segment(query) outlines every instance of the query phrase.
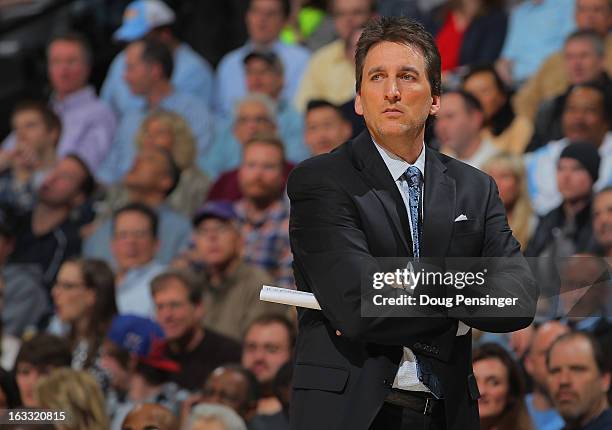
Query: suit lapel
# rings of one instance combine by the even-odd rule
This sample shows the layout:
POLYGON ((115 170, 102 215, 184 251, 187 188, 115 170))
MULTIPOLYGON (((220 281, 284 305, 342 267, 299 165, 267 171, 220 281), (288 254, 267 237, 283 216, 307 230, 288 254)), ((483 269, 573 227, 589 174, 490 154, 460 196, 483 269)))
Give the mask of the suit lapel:
POLYGON ((455 180, 445 173, 446 167, 440 160, 436 151, 426 147, 425 190, 423 214, 423 233, 421 255, 428 257, 442 257, 446 255, 450 242, 454 220, 456 201, 455 180))
POLYGON ((393 179, 385 163, 375 147, 368 132, 364 130, 353 142, 353 159, 364 180, 368 183, 373 192, 380 201, 388 214, 400 238, 407 255, 412 255, 412 244, 407 212, 401 196, 393 179))

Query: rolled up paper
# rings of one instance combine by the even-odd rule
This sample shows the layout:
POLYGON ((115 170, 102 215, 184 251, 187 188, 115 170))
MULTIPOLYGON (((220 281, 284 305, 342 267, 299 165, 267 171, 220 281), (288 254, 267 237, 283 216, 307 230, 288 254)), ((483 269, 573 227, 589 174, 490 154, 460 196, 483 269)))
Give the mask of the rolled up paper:
POLYGON ((263 284, 260 294, 260 300, 312 309, 321 310, 321 308, 315 296, 311 293, 295 290, 264 285, 263 284))

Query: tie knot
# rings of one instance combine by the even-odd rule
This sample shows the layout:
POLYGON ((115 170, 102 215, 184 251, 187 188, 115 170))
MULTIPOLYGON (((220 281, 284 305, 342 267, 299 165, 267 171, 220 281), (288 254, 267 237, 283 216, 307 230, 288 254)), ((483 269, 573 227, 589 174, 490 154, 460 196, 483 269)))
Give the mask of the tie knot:
POLYGON ((420 186, 422 177, 421 171, 415 166, 411 166, 406 170, 405 174, 407 178, 409 185, 414 186, 420 186))

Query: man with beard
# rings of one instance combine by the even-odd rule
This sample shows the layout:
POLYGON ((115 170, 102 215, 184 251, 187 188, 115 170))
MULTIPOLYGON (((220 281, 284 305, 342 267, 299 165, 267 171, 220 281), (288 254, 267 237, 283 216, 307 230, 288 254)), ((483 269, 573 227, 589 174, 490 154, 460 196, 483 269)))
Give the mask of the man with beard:
POLYGON ((288 223, 289 217, 289 207, 283 196, 285 185, 284 175, 285 155, 282 142, 273 135, 258 135, 246 144, 243 153, 243 159, 238 174, 239 183, 243 198, 236 202, 234 206, 244 242, 244 254, 246 262, 263 268, 274 278, 277 286, 290 288, 294 288, 292 265, 292 256, 289 241, 288 223))
POLYGON ((239 362, 241 349, 239 344, 233 340, 204 327, 201 322, 204 316, 203 293, 201 285, 186 271, 175 269, 160 274, 151 281, 151 291, 156 311, 157 320, 164 332, 168 343, 166 356, 180 365, 180 371, 172 375, 173 381, 181 387, 191 391, 201 388, 211 372, 221 364, 239 362))
POLYGON ((612 134, 610 130, 612 115, 612 104, 609 94, 600 86, 596 84, 583 84, 575 86, 569 91, 565 102, 562 119, 563 138, 549 143, 532 153, 526 154, 525 161, 530 198, 535 212, 541 217, 559 205, 562 199, 555 181, 555 173, 560 154, 570 141, 578 141, 587 142, 596 146, 601 158, 599 179, 595 184, 596 191, 602 188, 612 180, 612 134))
POLYGON ((547 365, 549 373, 548 381, 555 406, 566 423, 566 430, 602 430, 612 428, 612 411, 609 406, 607 398, 607 392, 610 386, 610 371, 605 366, 604 354, 596 339, 584 332, 572 332, 559 337, 552 345, 547 356, 547 365))
POLYGON ((558 321, 550 321, 541 325, 534 334, 534 337, 525 361, 526 371, 532 379, 534 384, 533 392, 526 396, 526 403, 531 417, 537 430, 558 430, 562 428, 564 424, 563 420, 555 409, 547 386, 548 370, 546 366, 546 356, 551 345, 554 341, 562 335, 569 332, 569 328, 564 324, 558 321))
POLYGON ((605 257, 612 258, 612 186, 608 186, 595 195, 593 202, 593 212, 592 217, 593 229, 593 233, 597 244, 600 249, 598 250, 600 254, 605 257))

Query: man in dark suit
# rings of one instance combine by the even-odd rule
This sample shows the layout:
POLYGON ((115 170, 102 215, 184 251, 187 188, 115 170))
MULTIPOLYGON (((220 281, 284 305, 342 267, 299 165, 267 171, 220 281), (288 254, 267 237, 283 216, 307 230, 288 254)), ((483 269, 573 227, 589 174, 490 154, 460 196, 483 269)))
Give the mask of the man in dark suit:
POLYGON ((364 117, 368 130, 333 152, 309 159, 297 167, 289 178, 288 193, 291 200, 290 233, 297 287, 314 293, 323 311, 300 309, 291 410, 291 429, 377 429, 479 429, 477 405, 478 389, 471 369, 471 336, 467 326, 489 331, 512 331, 525 327, 532 321, 538 290, 509 227, 494 181, 481 172, 424 146, 425 121, 440 109, 440 58, 432 38, 420 25, 402 18, 385 18, 368 23, 358 43, 356 58, 356 112, 364 117), (492 297, 517 298, 516 306, 496 309, 497 319, 467 312, 429 318, 362 317, 362 306, 374 291, 362 290, 362 275, 382 270, 379 257, 502 257, 485 290, 492 297))

